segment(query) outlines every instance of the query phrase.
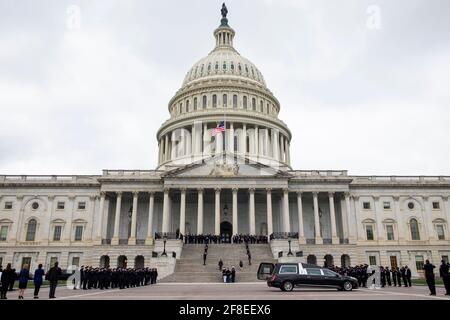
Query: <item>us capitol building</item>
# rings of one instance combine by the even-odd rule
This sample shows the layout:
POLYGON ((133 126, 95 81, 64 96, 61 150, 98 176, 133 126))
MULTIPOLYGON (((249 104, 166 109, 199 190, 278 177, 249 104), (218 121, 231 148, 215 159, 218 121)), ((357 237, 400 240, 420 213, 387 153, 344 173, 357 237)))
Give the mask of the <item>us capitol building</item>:
POLYGON ((261 72, 254 64, 239 54, 233 45, 235 31, 228 25, 227 10, 224 6, 220 26, 214 31, 215 48, 189 70, 181 87, 167 105, 171 117, 156 132, 159 149, 158 166, 155 170, 104 170, 99 176, 14 176, 0 175, 0 264, 4 266, 11 261, 16 269, 29 262, 33 271, 40 262, 47 268, 57 261, 64 270, 68 265, 156 266, 168 274, 172 273, 185 245, 175 238, 180 234, 206 234, 221 235, 228 243, 235 234, 271 235, 270 247, 274 259, 287 254, 290 247, 294 254, 312 263, 332 265, 353 265, 365 263, 373 265, 393 266, 408 265, 416 277, 426 258, 435 263, 450 256, 450 236, 448 222, 450 218, 450 177, 434 176, 351 176, 345 171, 312 171, 294 170, 291 166, 290 145, 293 133, 279 117, 280 103, 268 88, 261 72), (169 255, 160 255, 165 249, 169 255))

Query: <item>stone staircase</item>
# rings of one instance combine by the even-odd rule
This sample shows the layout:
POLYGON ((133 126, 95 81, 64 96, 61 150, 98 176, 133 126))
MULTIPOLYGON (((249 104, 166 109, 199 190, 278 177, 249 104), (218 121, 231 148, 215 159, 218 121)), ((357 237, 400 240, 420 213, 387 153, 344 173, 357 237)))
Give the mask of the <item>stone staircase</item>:
POLYGON ((236 270, 236 282, 257 282, 257 270, 261 262, 275 262, 269 244, 250 244, 249 246, 252 258, 252 265, 249 267, 245 244, 209 244, 206 266, 203 265, 203 260, 204 244, 185 244, 182 251, 181 258, 177 260, 174 273, 161 281, 162 282, 195 283, 217 283, 222 282, 222 275, 218 267, 218 262, 221 258, 225 266, 230 268, 234 266, 236 270), (243 269, 239 268, 239 262, 241 259, 243 263, 243 269))

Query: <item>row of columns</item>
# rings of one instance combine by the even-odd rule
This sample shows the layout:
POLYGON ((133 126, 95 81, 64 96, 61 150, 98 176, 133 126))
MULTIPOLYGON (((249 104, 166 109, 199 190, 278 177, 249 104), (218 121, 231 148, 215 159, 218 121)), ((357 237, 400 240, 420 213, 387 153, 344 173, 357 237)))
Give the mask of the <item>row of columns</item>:
MULTIPOLYGON (((287 233, 291 231, 289 205, 289 190, 284 188, 283 193, 282 206, 283 224, 282 231, 287 233)), ((255 195, 255 188, 248 189, 249 195, 249 234, 256 234, 255 195)), ((315 240, 317 244, 323 243, 320 227, 320 222, 318 196, 318 192, 313 192, 314 219, 315 223, 315 240)), ((339 239, 337 233, 336 217, 333 193, 328 193, 329 199, 331 222, 332 244, 339 244, 339 239)), ((170 232, 169 219, 169 197, 170 189, 164 189, 164 195, 162 232, 166 233, 170 232)), ((238 225, 238 209, 237 202, 238 188, 232 188, 232 217, 233 235, 239 234, 238 225)), ((204 214, 203 203, 203 199, 204 189, 198 189, 197 234, 203 234, 203 218, 204 214)), ((220 235, 220 224, 221 208, 220 199, 221 189, 217 188, 215 191, 215 216, 214 231, 216 235, 220 235)), ((305 241, 303 222, 303 209, 302 192, 297 192, 299 241, 305 241)), ((267 205, 267 230, 269 235, 273 233, 272 194, 272 189, 266 189, 267 205)), ((181 234, 185 234, 186 208, 186 189, 181 189, 180 214, 180 224, 179 229, 181 234)), ((348 225, 348 220, 346 216, 343 220, 344 226, 344 238, 346 235, 346 229, 348 225)), ((347 213, 350 212, 348 195, 346 197, 347 213)))
MULTIPOLYGON (((225 133, 218 133, 216 137, 216 154, 223 152, 223 139, 227 133, 227 142, 225 146, 225 150, 231 153, 235 152, 234 135, 236 130, 242 130, 241 141, 238 142, 242 149, 237 152, 247 154, 247 148, 249 147, 249 154, 256 155, 267 156, 271 153, 271 157, 285 163, 290 163, 289 140, 285 135, 281 134, 278 130, 267 128, 263 130, 264 138, 260 140, 259 133, 260 129, 256 124, 253 128, 253 145, 247 146, 247 134, 248 128, 246 123, 242 124, 242 128, 236 129, 231 121, 225 124, 227 127, 225 133), (269 150, 269 140, 271 145, 271 150, 269 150)), ((195 155, 212 152, 207 148, 210 141, 210 137, 208 134, 215 126, 208 128, 208 124, 200 124, 193 124, 190 132, 191 138, 190 143, 183 144, 185 155, 195 155)), ((159 149, 159 162, 160 164, 177 158, 176 151, 177 145, 184 142, 186 129, 183 128, 177 136, 174 131, 166 134, 160 138, 159 149)))
MULTIPOLYGON (((162 233, 170 233, 170 190, 165 188, 163 202, 162 233)), ((290 221, 289 200, 289 189, 283 189, 282 208, 283 222, 282 231, 287 233, 291 231, 290 221)), ((139 192, 133 192, 133 201, 131 221, 131 233, 127 243, 135 245, 136 241, 137 212, 139 192)), ((119 244, 120 215, 122 200, 122 192, 117 192, 113 238, 111 244, 115 245, 119 244)), ((315 229, 315 242, 318 244, 322 243, 323 239, 321 234, 318 197, 318 192, 313 192, 314 223, 315 229)), ((248 189, 249 195, 249 234, 256 234, 255 195, 255 188, 248 189)), ((203 234, 204 203, 203 199, 204 189, 197 189, 198 198, 197 215, 197 234, 203 234)), ((334 193, 328 193, 331 221, 332 244, 337 244, 339 240, 337 233, 334 199, 334 193)), ((239 234, 238 225, 238 188, 232 188, 232 217, 233 235, 239 234)), ((297 192, 298 221, 299 241, 305 241, 303 221, 303 193, 297 192)), ((180 201, 180 224, 179 229, 181 234, 185 234, 186 210, 186 195, 187 189, 182 187, 180 201)), ((216 235, 220 235, 220 225, 221 211, 220 200, 221 188, 215 189, 215 216, 214 231, 216 235)), ((267 207, 267 230, 269 235, 273 233, 272 194, 272 189, 266 189, 267 207)), ((100 199, 100 222, 98 225, 97 235, 99 239, 104 239, 106 230, 103 227, 105 217, 104 206, 106 194, 102 191, 100 199)), ((149 204, 148 227, 146 242, 152 242, 152 226, 154 210, 154 193, 149 193, 149 204)), ((346 193, 345 199, 347 215, 350 211, 350 202, 349 197, 346 193)), ((344 238, 347 234, 348 218, 344 216, 343 220, 344 226, 344 238)))

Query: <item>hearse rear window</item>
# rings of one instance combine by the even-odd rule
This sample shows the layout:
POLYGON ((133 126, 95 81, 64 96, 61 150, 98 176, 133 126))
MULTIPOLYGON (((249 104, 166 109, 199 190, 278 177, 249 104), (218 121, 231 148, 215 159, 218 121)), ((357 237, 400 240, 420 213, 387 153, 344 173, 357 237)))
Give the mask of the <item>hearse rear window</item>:
POLYGON ((282 274, 297 274, 297 266, 293 265, 284 265, 286 266, 281 266, 279 273, 282 274))
POLYGON ((306 268, 307 273, 308 275, 321 276, 322 274, 321 275, 321 270, 317 268, 306 268))

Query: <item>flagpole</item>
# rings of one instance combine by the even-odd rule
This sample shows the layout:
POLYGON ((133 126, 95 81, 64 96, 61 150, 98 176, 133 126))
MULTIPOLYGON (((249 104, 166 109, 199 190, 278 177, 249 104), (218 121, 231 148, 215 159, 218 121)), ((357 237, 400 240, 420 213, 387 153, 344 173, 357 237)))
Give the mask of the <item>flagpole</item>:
POLYGON ((227 131, 226 114, 226 109, 228 106, 228 97, 227 100, 227 104, 226 106, 224 105, 224 138, 224 160, 226 165, 226 161, 227 143, 227 138, 226 140, 227 135, 227 131))

